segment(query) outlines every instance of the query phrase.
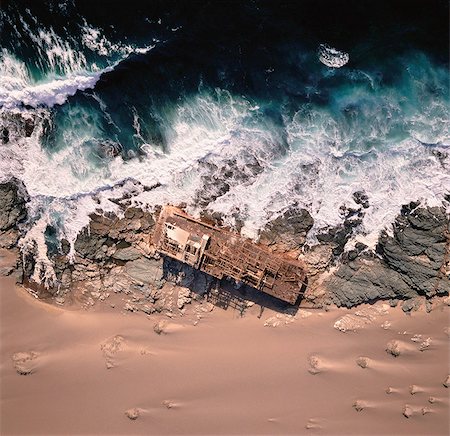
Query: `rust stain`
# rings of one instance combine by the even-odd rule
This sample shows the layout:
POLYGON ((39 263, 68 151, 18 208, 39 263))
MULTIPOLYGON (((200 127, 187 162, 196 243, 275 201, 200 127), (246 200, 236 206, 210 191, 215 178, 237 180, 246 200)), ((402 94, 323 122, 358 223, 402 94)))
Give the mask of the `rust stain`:
POLYGON ((264 247, 225 229, 221 229, 191 217, 181 210, 172 206, 165 206, 161 212, 153 236, 152 242, 158 252, 178 260, 219 279, 229 277, 291 304, 295 304, 306 285, 306 269, 303 263, 271 253, 264 247))

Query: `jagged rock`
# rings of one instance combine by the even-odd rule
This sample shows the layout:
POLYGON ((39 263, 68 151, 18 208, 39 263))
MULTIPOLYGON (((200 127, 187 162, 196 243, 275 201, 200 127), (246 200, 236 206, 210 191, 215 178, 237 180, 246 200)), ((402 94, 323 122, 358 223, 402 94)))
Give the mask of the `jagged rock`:
POLYGON ((432 343, 432 339, 429 337, 424 341, 420 343, 419 347, 419 351, 423 352, 424 351, 428 349, 431 345, 432 343))
POLYGON ((14 353, 12 357, 13 365, 16 371, 20 375, 28 375, 33 373, 35 368, 35 361, 38 356, 37 352, 32 351, 30 352, 20 352, 14 353))
POLYGON ((13 247, 17 243, 18 237, 17 228, 18 224, 24 221, 27 216, 26 206, 25 206, 27 195, 26 190, 22 182, 12 178, 9 182, 0 183, 0 247, 9 248, 13 247))
POLYGON ((332 296, 333 301, 336 305, 350 307, 367 302, 372 302, 381 299, 387 299, 400 296, 403 299, 415 297, 418 294, 408 286, 403 280, 402 276, 396 272, 382 265, 378 259, 363 259, 359 258, 354 261, 346 264, 342 264, 331 278, 325 283, 332 296))
POLYGON ((417 311, 420 307, 422 303, 422 300, 419 298, 412 298, 410 299, 405 301, 402 305, 402 310, 405 312, 417 311))
POLYGON ((131 409, 127 409, 129 410, 125 411, 125 415, 131 420, 136 420, 140 415, 140 410, 137 408, 133 408, 131 409))
POLYGON ((396 357, 400 356, 401 352, 401 348, 399 342, 394 340, 393 340, 389 342, 388 343, 386 347, 386 352, 391 355, 395 357, 396 357))
POLYGON ((184 306, 192 301, 191 293, 189 289, 187 288, 179 288, 177 301, 177 305, 178 309, 182 310, 184 306))
POLYGON ((134 247, 130 246, 130 247, 123 248, 119 248, 112 256, 115 260, 130 261, 135 260, 141 257, 142 253, 134 247))
POLYGON ((307 254, 301 256, 301 259, 306 263, 308 270, 308 274, 311 276, 323 271, 326 269, 332 260, 333 256, 333 247, 329 244, 319 244, 310 248, 307 254))
POLYGON ((138 281, 156 286, 161 287, 163 283, 163 259, 152 259, 142 258, 132 261, 128 262, 126 265, 126 272, 129 276, 138 281))
POLYGON ((315 355, 311 355, 308 360, 309 364, 310 368, 309 366, 308 372, 313 375, 319 374, 320 373, 324 370, 324 366, 322 360, 319 356, 315 355))
POLYGON ((267 245, 275 245, 284 251, 295 250, 300 248, 305 242, 307 233, 313 226, 314 222, 311 216, 307 210, 295 207, 286 211, 285 213, 269 223, 260 235, 260 243, 267 245))
POLYGON ((362 309, 350 314, 345 315, 336 320, 333 327, 342 332, 352 331, 356 331, 361 329, 375 320, 380 316, 387 315, 389 306, 383 303, 384 304, 378 304, 371 306, 362 308, 362 309))
POLYGON ((159 335, 164 334, 166 333, 167 321, 165 320, 161 320, 155 324, 153 328, 154 332, 159 335))
POLYGON ((396 220, 394 224, 394 234, 392 238, 385 233, 381 235, 377 249, 389 267, 400 275, 405 283, 418 294, 431 297, 437 294, 444 294, 450 292, 450 285, 448 277, 442 271, 448 242, 449 218, 444 209, 436 207, 430 208, 414 208, 415 204, 403 208, 402 213, 396 220))
POLYGON ((356 361, 357 365, 364 369, 368 367, 369 367, 369 365, 370 359, 367 357, 359 357, 356 361))
POLYGON ((115 365, 115 358, 116 354, 124 349, 124 343, 125 341, 123 337, 119 335, 110 338, 103 342, 100 346, 102 352, 105 359, 106 368, 109 369, 113 368, 115 365))
POLYGON ((325 231, 317 236, 318 241, 321 243, 327 243, 333 245, 333 255, 337 257, 343 253, 346 244, 357 228, 361 225, 364 214, 361 206, 359 209, 347 208, 346 206, 342 206, 340 210, 343 220, 342 224, 329 228, 325 231))

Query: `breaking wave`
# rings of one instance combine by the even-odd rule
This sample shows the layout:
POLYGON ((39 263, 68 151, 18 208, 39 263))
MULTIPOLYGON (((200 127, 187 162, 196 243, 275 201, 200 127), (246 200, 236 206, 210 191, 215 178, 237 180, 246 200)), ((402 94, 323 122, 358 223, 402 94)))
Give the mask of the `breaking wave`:
POLYGON ((24 182, 30 195, 28 232, 21 241, 24 251, 37 249, 36 276, 52 281, 52 268, 47 255, 46 229, 51 226, 58 240, 67 239, 72 247, 77 235, 89 222, 89 214, 99 210, 121 214, 116 200, 126 197, 129 203, 151 210, 162 203, 185 204, 190 213, 197 215, 204 211, 221 213, 224 223, 255 239, 267 223, 295 205, 307 209, 315 221, 307 243, 314 244, 319 234, 343 222, 342 208, 355 208, 354 192, 364 191, 370 201, 359 227, 347 249, 360 240, 373 248, 382 229, 388 229, 404 203, 419 200, 428 205, 445 205, 450 183, 450 152, 447 68, 423 52, 408 50, 383 65, 354 57, 352 68, 340 68, 350 60, 348 54, 321 44, 318 56, 326 68, 317 62, 316 44, 273 48, 278 57, 257 58, 254 65, 242 65, 232 56, 229 64, 207 44, 192 47, 192 33, 185 40, 176 34, 186 30, 181 21, 168 23, 162 38, 160 17, 138 17, 150 26, 145 41, 131 43, 105 36, 105 30, 88 22, 85 17, 78 17, 77 33, 66 34, 40 22, 28 11, 1 15, 17 38, 28 39, 35 51, 28 58, 11 43, 3 46, 0 58, 0 129, 4 143, 0 145, 0 181, 14 175, 24 182), (248 83, 239 82, 243 74, 248 75, 248 83), (208 59, 205 50, 215 53, 208 59))

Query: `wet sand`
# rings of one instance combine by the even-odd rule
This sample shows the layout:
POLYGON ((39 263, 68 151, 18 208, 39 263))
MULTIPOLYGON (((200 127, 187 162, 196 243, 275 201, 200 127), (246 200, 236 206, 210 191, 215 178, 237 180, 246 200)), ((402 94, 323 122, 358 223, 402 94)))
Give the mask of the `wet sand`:
POLYGON ((449 365, 448 306, 444 305, 427 314, 424 309, 407 316, 398 308, 389 308, 387 314, 379 314, 380 303, 364 309, 376 315, 357 331, 342 332, 333 327, 335 321, 344 315, 363 309, 300 312, 294 321, 280 315, 278 327, 264 326, 267 319, 276 314, 267 310, 258 318, 259 308, 254 306, 242 318, 236 311, 216 309, 206 313, 196 326, 190 314, 167 322, 160 335, 152 329, 161 316, 148 317, 141 313, 124 313, 105 304, 91 311, 61 309, 36 300, 23 289, 14 287, 12 279, 1 277, 1 434, 263 434, 449 434, 449 390, 443 384, 447 377, 449 365), (386 352, 387 343, 395 341, 400 354, 397 358, 386 352), (29 375, 18 374, 20 368, 29 375))

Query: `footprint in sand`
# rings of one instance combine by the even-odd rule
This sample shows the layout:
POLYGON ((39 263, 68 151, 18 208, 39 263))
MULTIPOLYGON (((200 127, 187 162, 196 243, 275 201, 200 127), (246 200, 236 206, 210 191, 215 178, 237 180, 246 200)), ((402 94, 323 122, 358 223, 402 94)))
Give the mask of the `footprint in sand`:
POLYGON ((390 386, 387 388, 386 388, 385 392, 387 393, 385 394, 390 394, 398 392, 398 390, 390 386))
POLYGON ((20 375, 28 375, 33 373, 36 367, 36 360, 38 356, 37 352, 32 351, 30 352, 20 352, 14 353, 12 357, 13 365, 16 371, 20 375))
POLYGON ((320 429, 321 427, 321 426, 318 419, 312 418, 310 418, 305 426, 305 427, 307 430, 316 429, 320 429))
POLYGON ((416 395, 414 394, 420 393, 424 391, 422 388, 416 385, 413 385, 409 386, 409 391, 411 395, 416 395))
POLYGON ((405 405, 403 409, 403 414, 406 418, 410 418, 414 413, 414 412, 413 408, 409 405, 405 405))
POLYGON ((123 337, 119 335, 115 335, 117 336, 112 337, 103 342, 100 347, 106 362, 107 369, 112 369, 115 365, 114 358, 116 354, 124 349, 125 341, 123 337))

